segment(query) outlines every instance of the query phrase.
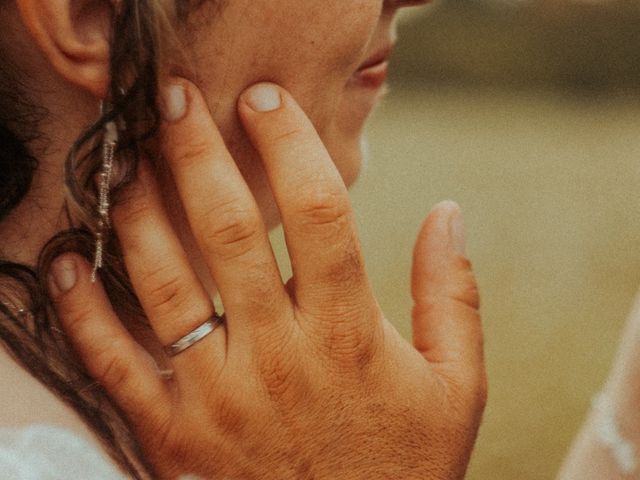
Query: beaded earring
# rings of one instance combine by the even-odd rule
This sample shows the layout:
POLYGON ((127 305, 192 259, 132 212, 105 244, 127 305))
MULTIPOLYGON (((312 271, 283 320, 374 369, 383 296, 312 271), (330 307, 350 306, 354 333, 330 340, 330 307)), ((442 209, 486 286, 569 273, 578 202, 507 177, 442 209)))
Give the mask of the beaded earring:
POLYGON ((102 161, 101 170, 99 175, 98 198, 98 216, 99 214, 98 227, 96 233, 96 245, 93 270, 91 277, 92 282, 96 281, 98 270, 103 267, 104 242, 110 228, 109 209, 109 194, 111 178, 113 170, 113 161, 118 142, 118 131, 115 121, 110 121, 105 126, 102 147, 102 161))

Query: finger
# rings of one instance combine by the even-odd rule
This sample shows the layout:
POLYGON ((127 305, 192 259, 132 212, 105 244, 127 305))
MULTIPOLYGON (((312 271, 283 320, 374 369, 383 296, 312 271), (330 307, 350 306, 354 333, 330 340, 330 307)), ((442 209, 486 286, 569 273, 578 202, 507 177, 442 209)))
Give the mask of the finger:
POLYGON ((296 300, 305 310, 332 315, 332 308, 355 309, 373 304, 372 295, 365 272, 350 201, 344 182, 311 122, 289 93, 275 85, 262 83, 254 86, 243 94, 239 102, 239 113, 248 134, 262 158, 276 201, 281 213, 287 245, 295 278, 296 300))
POLYGON ((271 329, 275 320, 284 317, 280 314, 290 303, 284 288, 263 220, 253 195, 228 151, 200 93, 190 82, 176 79, 166 94, 169 121, 162 127, 163 150, 170 167, 192 231, 208 265, 221 297, 227 318, 229 336, 240 335, 254 335, 257 326, 268 325, 271 329))
MULTIPOLYGON (((124 197, 112 213, 113 221, 122 249, 125 262, 132 284, 151 325, 163 346, 172 344, 201 325, 215 313, 213 303, 191 267, 190 263, 165 211, 159 186, 148 162, 142 161, 139 166, 137 179, 127 187, 124 197)), ((208 336, 178 358, 190 357, 199 352, 206 356, 210 363, 225 359, 225 337, 222 332, 208 336)))
POLYGON ((74 254, 64 254, 53 263, 49 280, 49 290, 62 327, 90 373, 107 391, 134 424, 150 426, 159 425, 170 415, 170 395, 151 357, 130 335, 115 314, 100 282, 92 283, 90 267, 82 257, 74 254))
POLYGON ((474 383, 482 383, 484 378, 483 337, 479 311, 479 297, 476 283, 470 262, 466 259, 462 218, 459 208, 454 202, 443 202, 435 207, 427 218, 418 237, 414 252, 412 276, 412 294, 414 302, 413 319, 414 346, 429 361, 449 369, 474 383))

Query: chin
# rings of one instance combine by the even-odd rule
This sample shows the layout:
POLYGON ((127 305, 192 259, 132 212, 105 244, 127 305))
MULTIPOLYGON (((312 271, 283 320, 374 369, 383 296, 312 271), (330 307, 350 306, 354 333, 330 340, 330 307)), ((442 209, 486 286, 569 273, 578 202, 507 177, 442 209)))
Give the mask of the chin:
POLYGON ((347 187, 351 187, 355 183, 359 177, 363 167, 364 163, 364 156, 362 151, 358 148, 353 154, 344 168, 339 168, 342 177, 347 187))
POLYGON ((339 106, 334 122, 330 125, 325 143, 345 183, 348 187, 354 184, 363 169, 367 165, 369 157, 369 146, 365 134, 365 126, 382 92, 375 96, 368 93, 366 95, 356 90, 349 95, 345 95, 339 106))
POLYGON ((349 187, 353 185, 359 177, 363 167, 366 163, 368 152, 367 142, 362 135, 358 135, 357 138, 346 139, 337 146, 327 145, 328 150, 337 168, 341 175, 346 186, 349 187))

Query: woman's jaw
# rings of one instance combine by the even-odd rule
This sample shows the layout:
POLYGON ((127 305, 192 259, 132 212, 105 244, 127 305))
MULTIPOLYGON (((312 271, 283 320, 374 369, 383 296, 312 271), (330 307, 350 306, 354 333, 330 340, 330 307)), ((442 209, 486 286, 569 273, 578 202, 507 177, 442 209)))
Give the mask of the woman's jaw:
MULTIPOLYGON (((190 59, 188 72, 195 72, 191 79, 200 87, 208 101, 214 118, 264 214, 265 222, 270 226, 277 224, 279 219, 259 157, 251 147, 237 119, 236 101, 245 88, 258 81, 274 81, 290 91, 311 119, 348 186, 357 178, 362 162, 362 134, 365 122, 384 90, 353 81, 370 67, 366 64, 382 49, 394 42, 393 18, 397 8, 388 8, 383 0, 280 0, 277 5, 271 0, 240 0, 226 3, 223 9, 208 17, 202 11, 201 20, 180 34, 190 59)), ((37 84, 47 82, 47 100, 43 106, 57 119, 42 126, 43 137, 50 139, 50 151, 58 154, 39 157, 46 181, 37 181, 33 186, 41 189, 40 198, 47 197, 46 189, 57 202, 48 202, 52 218, 43 220, 57 226, 60 212, 53 204, 61 202, 62 164, 74 138, 79 136, 85 126, 93 123, 97 117, 99 101, 70 76, 76 70, 68 69, 66 77, 58 76, 46 51, 28 58, 41 58, 41 62, 33 67, 29 82, 34 84, 34 91, 44 90, 37 84), (60 106, 67 103, 62 116, 60 106), (49 77, 58 79, 52 84, 49 77)), ((173 204, 173 200, 168 194, 166 203, 173 204)), ((16 245, 22 252, 25 245, 16 245)), ((16 226, 25 223, 17 219, 16 226)))

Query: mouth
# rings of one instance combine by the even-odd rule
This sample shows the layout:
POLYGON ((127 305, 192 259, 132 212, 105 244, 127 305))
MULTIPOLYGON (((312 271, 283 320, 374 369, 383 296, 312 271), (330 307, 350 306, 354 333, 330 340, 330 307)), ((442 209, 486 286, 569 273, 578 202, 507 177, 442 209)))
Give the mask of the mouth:
POLYGON ((377 89, 381 87, 387 79, 388 73, 389 59, 394 45, 388 45, 379 50, 365 61, 352 76, 349 81, 349 85, 373 89, 377 89))

